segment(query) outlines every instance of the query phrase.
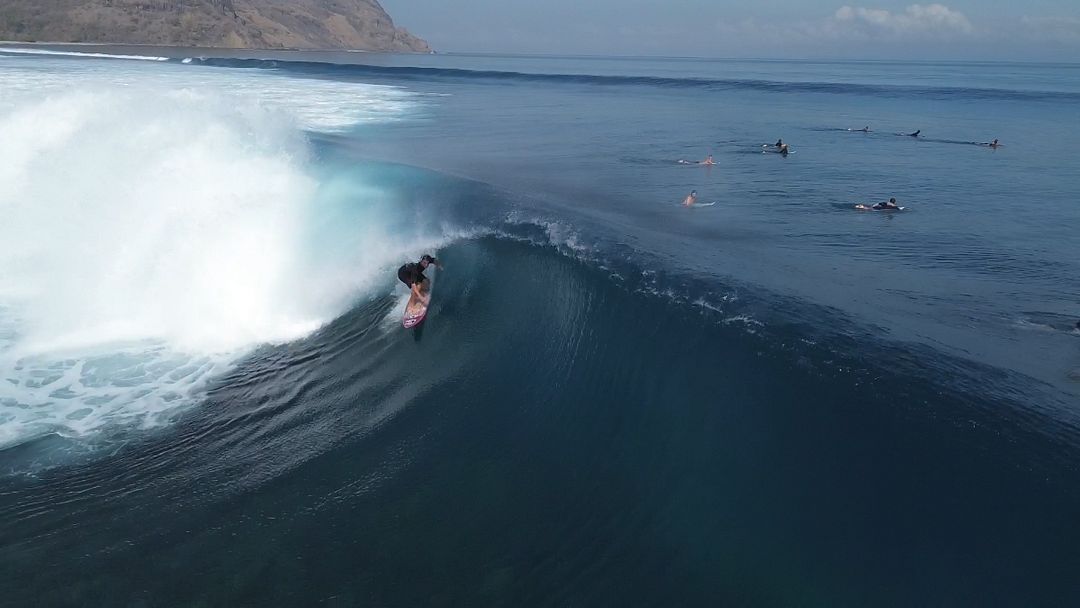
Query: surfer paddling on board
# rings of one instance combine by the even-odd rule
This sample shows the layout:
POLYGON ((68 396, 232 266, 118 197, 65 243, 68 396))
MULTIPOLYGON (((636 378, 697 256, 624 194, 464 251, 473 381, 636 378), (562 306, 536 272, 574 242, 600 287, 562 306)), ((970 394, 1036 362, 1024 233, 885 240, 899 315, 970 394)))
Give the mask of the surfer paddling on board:
POLYGON ((898 210, 900 207, 896 203, 896 198, 890 198, 889 201, 884 202, 880 202, 876 204, 871 207, 875 210, 898 210))
POLYGON ((696 190, 693 190, 690 194, 686 196, 683 202, 683 206, 689 207, 693 205, 696 201, 697 197, 696 190))
POLYGON ((786 156, 790 152, 787 144, 783 143, 782 139, 778 139, 778 140, 774 146, 779 153, 786 156))
POLYGON ((857 204, 855 205, 855 209, 861 210, 896 211, 900 211, 905 208, 898 205, 895 198, 890 198, 889 201, 880 202, 873 205, 857 204))
POLYGON ((408 263, 400 267, 398 271, 398 278, 409 287, 412 294, 410 301, 418 301, 426 306, 430 298, 430 282, 424 274, 424 270, 433 262, 440 270, 443 266, 437 259, 425 253, 417 263, 408 263))
POLYGON ((708 154, 705 160, 699 161, 690 161, 683 159, 678 161, 679 164, 688 165, 699 165, 712 166, 716 164, 713 158, 713 154, 708 154))
POLYGON ((921 129, 911 133, 907 134, 907 136, 911 137, 918 138, 921 132, 921 129))

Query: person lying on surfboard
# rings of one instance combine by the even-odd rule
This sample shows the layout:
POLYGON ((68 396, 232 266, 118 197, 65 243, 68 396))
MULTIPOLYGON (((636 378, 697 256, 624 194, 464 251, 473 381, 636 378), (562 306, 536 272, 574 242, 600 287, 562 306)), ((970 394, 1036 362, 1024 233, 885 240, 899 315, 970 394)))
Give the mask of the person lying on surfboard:
POLYGON ((427 305, 429 300, 429 291, 428 286, 430 283, 423 272, 430 264, 434 263, 438 268, 442 268, 441 263, 435 258, 430 255, 424 254, 417 263, 408 263, 400 267, 398 271, 398 279, 408 286, 414 297, 425 305, 427 305))
POLYGON ((678 162, 679 164, 690 165, 706 165, 711 166, 716 164, 713 158, 713 154, 708 154, 705 160, 699 161, 689 161, 681 158, 678 162))
POLYGON ((886 202, 880 202, 872 206, 872 209, 877 210, 898 210, 900 207, 896 203, 896 198, 891 198, 886 202))
POLYGON ((891 198, 886 202, 880 202, 873 205, 859 204, 855 204, 855 209, 862 210, 875 210, 898 211, 906 209, 896 204, 896 198, 891 198))

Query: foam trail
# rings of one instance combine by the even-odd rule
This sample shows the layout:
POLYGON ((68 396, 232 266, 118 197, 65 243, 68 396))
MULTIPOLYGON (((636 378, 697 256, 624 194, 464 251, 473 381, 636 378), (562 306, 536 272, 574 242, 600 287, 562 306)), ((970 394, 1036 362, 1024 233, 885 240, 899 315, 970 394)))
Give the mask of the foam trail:
POLYGON ((14 47, 0 46, 0 54, 15 54, 59 56, 113 59, 154 61, 159 62, 168 61, 168 57, 101 53, 93 52, 63 51, 14 47))

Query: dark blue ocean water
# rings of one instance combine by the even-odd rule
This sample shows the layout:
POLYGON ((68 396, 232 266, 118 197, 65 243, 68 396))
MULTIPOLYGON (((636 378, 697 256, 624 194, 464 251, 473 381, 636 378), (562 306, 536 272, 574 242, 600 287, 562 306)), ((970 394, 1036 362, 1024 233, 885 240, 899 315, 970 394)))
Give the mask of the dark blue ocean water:
MULTIPOLYGON (((0 57, 0 69, 94 81, 99 89, 150 81, 157 88, 195 76, 303 101, 322 120, 302 125, 305 171, 315 190, 296 260, 351 281, 333 262, 367 247, 354 269, 367 278, 319 329, 249 347, 163 423, 20 434, 0 454, 0 589, 13 605, 1069 606, 1080 600, 1080 274, 1080 164, 1068 151, 1080 135, 1080 65, 733 61, 288 53, 210 58, 163 49, 169 60, 146 65, 100 58, 0 57), (430 246, 443 261, 431 316, 416 333, 397 327, 402 299, 393 282, 395 264, 430 246), (330 121, 351 108, 330 89, 358 83, 390 86, 410 103, 387 121, 387 97, 363 120, 330 121), (907 209, 899 213, 859 212, 853 204, 893 198, 907 209), (794 151, 786 157, 761 150, 780 137, 794 151), (680 206, 690 189, 708 206, 680 206), (711 154, 715 167, 678 164, 711 154)), ((70 397, 56 379, 25 381, 14 363, 4 407, 36 412, 70 397), (41 401, 20 395, 44 382, 58 383, 41 401)), ((236 191, 193 188, 192 193, 243 215, 236 191)), ((259 245, 267 251, 297 247, 272 233, 259 245)), ((324 291, 281 295, 299 309, 324 291)), ((188 241, 212 227, 198 221, 188 241)), ((160 138, 161 127, 131 132, 160 138)))

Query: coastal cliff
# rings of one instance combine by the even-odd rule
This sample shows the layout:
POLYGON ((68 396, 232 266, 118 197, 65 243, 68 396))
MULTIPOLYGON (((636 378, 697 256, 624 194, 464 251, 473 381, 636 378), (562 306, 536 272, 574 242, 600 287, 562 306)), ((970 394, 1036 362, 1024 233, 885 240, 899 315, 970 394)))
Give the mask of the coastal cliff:
POLYGON ((238 48, 352 49, 374 51, 431 52, 425 41, 396 26, 377 0, 3 0, 0 4, 0 40, 19 41, 135 44, 238 48))

